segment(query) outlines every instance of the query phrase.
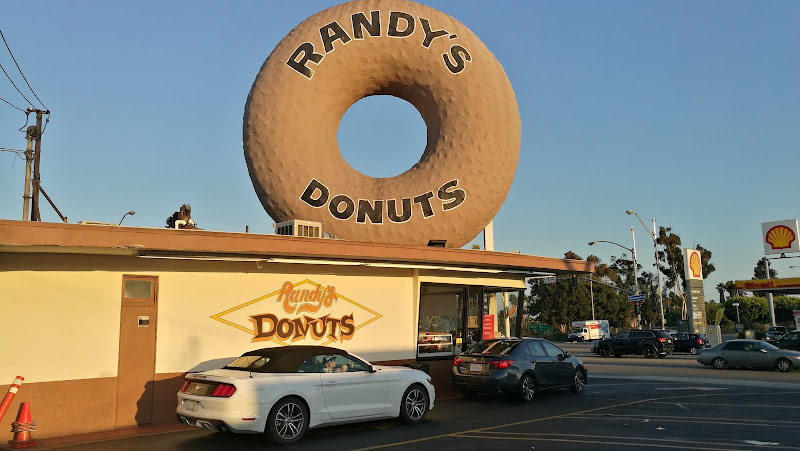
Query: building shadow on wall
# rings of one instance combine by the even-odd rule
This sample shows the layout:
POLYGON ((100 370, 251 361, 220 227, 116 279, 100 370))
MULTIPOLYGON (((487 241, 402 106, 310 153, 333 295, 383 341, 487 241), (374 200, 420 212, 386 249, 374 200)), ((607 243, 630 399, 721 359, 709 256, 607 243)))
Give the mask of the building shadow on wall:
POLYGON ((135 416, 136 425, 147 425, 153 423, 154 389, 155 381, 149 381, 144 385, 144 390, 138 401, 136 402, 137 408, 135 416))

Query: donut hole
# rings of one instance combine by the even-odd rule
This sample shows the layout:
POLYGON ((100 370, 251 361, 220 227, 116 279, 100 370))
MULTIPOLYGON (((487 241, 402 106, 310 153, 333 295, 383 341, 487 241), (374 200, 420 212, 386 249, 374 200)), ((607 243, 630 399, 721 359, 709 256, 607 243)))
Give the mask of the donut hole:
POLYGON ((344 114, 340 122, 337 134, 338 145, 343 158, 353 169, 364 175, 377 178, 385 178, 397 176, 408 170, 420 161, 425 149, 427 140, 427 127, 418 110, 410 103, 397 97, 386 95, 372 95, 357 101, 344 114))

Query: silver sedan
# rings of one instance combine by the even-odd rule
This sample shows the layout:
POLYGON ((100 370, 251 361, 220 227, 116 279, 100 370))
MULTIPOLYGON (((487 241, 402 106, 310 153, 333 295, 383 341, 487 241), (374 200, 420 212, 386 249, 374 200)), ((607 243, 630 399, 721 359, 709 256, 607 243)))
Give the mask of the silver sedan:
POLYGON ((787 372, 793 369, 800 369, 800 352, 780 349, 766 342, 758 340, 730 340, 722 343, 712 348, 699 350, 697 361, 702 364, 711 366, 717 369, 738 368, 776 368, 780 371, 787 372))

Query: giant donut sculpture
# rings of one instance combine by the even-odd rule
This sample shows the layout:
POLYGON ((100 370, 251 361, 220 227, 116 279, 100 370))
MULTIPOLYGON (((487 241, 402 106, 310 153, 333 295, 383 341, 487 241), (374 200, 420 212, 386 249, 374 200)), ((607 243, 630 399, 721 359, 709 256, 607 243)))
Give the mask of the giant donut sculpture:
MULTIPOLYGON (((518 163, 521 127, 516 99, 507 76, 495 57, 469 29, 445 13, 407 0, 358 0, 335 6, 309 17, 284 37, 264 63, 253 84, 245 107, 243 134, 245 157, 256 193, 268 214, 277 222, 295 219, 316 221, 339 238, 367 242, 425 245, 431 240, 446 240, 446 247, 461 247, 474 238, 492 220, 508 194, 518 163), (420 161, 404 173, 390 178, 374 178, 357 172, 344 160, 338 148, 337 133, 341 118, 352 104, 370 95, 389 95, 404 99, 416 107, 427 126, 427 144, 420 161)), ((380 159, 381 142, 374 142, 375 156, 380 159)))

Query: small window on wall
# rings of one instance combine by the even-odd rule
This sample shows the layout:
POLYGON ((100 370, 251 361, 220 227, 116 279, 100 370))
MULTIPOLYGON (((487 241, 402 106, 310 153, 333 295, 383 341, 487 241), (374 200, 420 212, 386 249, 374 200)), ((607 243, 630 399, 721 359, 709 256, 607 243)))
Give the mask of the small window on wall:
POLYGON ((465 291, 463 286, 454 286, 423 284, 421 288, 419 316, 418 349, 418 357, 450 357, 459 352, 462 344, 464 296, 465 291))
POLYGON ((146 302, 155 302, 155 286, 157 278, 155 277, 141 276, 127 276, 123 276, 123 301, 146 302))

